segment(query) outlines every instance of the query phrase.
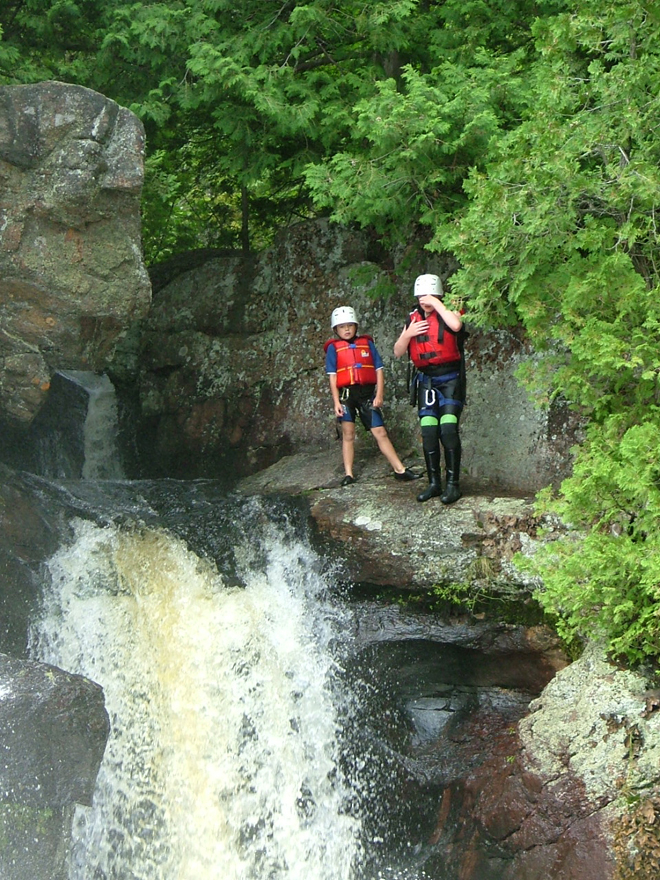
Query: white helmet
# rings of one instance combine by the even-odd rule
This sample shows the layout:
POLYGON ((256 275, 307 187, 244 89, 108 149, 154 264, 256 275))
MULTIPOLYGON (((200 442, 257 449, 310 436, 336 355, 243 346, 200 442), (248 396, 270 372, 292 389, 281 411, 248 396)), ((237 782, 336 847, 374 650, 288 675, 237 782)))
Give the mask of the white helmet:
POLYGON ((333 329, 338 325, 348 323, 353 323, 357 325, 357 321, 354 309, 352 307, 337 307, 332 313, 331 318, 331 328, 333 329))
POLYGON ((419 297, 430 295, 442 297, 443 291, 441 280, 437 275, 429 274, 425 274, 417 277, 414 284, 414 296, 419 297))

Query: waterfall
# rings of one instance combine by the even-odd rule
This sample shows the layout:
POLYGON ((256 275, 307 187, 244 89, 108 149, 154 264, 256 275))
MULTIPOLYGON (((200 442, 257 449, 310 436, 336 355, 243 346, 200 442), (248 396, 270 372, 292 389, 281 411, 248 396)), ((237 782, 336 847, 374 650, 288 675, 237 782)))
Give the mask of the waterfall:
POLYGON ((111 382, 95 374, 61 373, 32 435, 45 454, 43 469, 20 478, 42 520, 64 537, 61 547, 45 561, 38 555, 43 604, 30 623, 29 646, 31 657, 94 680, 103 687, 111 730, 91 806, 75 806, 67 880, 384 880, 454 880, 462 872, 464 832, 461 800, 475 766, 488 757, 487 745, 475 742, 475 731, 487 730, 496 742, 516 724, 549 675, 542 655, 516 660, 510 633, 466 624, 439 621, 421 611, 401 609, 341 587, 336 573, 313 549, 306 531, 309 513, 303 502, 229 495, 219 481, 124 480, 116 451, 117 407, 111 382), (61 419, 65 400, 75 403, 75 418, 61 419))
POLYGON ((107 375, 80 371, 61 371, 61 375, 72 382, 81 386, 87 392, 89 399, 83 430, 84 461, 82 471, 82 479, 120 479, 123 475, 118 455, 116 441, 118 426, 118 416, 115 389, 107 375))
POLYGON ((306 508, 290 500, 230 496, 218 482, 71 480, 62 483, 22 476, 46 522, 60 523, 63 544, 39 566, 43 584, 41 610, 30 619, 30 656, 94 680, 103 687, 112 729, 90 806, 75 806, 68 880, 343 880, 457 880, 463 857, 465 787, 489 753, 483 730, 499 749, 549 674, 543 656, 526 651, 516 660, 511 628, 443 621, 416 609, 403 610, 342 585, 337 568, 316 553, 310 540, 306 508), (443 813, 447 790, 454 792, 450 814, 443 813))
POLYGON ((33 656, 95 680, 103 686, 112 729, 92 808, 77 807, 69 880, 195 880, 284 878, 312 880, 347 880, 359 855, 359 822, 346 808, 348 794, 338 755, 338 731, 350 697, 342 693, 333 646, 346 628, 345 611, 327 598, 327 581, 309 545, 262 517, 244 515, 245 541, 234 550, 244 586, 230 585, 214 563, 192 552, 184 541, 162 528, 104 526, 80 519, 74 521, 75 538, 49 561, 51 586, 30 638, 33 656))
POLYGON ((118 449, 118 410, 115 389, 108 376, 88 371, 63 370, 54 374, 46 403, 33 422, 27 438, 32 460, 24 465, 35 473, 51 479, 122 479, 123 472, 118 449))

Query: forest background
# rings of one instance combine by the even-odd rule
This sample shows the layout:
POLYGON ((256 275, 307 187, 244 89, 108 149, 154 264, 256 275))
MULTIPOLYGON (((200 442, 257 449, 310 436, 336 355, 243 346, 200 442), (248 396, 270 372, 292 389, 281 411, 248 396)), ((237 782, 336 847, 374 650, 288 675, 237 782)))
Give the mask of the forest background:
POLYGON ((660 657, 660 385, 658 275, 660 257, 656 211, 660 197, 660 2, 565 0, 312 0, 306 3, 265 0, 167 0, 145 4, 111 0, 4 0, 0 12, 0 83, 7 86, 53 79, 90 87, 136 112, 148 135, 142 220, 146 264, 198 247, 264 248, 282 226, 318 215, 371 229, 384 247, 412 254, 415 247, 452 256, 459 267, 450 279, 448 299, 462 304, 469 322, 485 328, 522 324, 539 357, 520 377, 541 406, 559 395, 587 421, 584 441, 575 451, 573 474, 555 493, 549 488, 538 497, 542 510, 554 510, 574 529, 527 564, 545 583, 540 599, 566 640, 600 639, 616 659, 658 671, 660 657))

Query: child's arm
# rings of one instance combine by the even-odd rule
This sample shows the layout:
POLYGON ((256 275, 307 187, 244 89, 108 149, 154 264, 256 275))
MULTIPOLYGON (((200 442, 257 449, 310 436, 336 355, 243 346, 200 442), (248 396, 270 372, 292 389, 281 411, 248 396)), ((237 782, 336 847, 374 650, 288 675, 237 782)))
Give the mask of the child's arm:
POLYGON ((382 368, 377 370, 377 380, 375 394, 372 405, 377 408, 383 406, 384 396, 384 371, 382 368))
POLYGON ((339 398, 339 392, 337 386, 337 377, 335 372, 328 374, 329 383, 333 401, 334 414, 339 418, 343 416, 343 407, 339 398))
POLYGON ((431 295, 419 298, 420 303, 432 306, 442 319, 446 325, 454 332, 458 332, 462 326, 462 319, 459 313, 448 309, 438 297, 431 295))

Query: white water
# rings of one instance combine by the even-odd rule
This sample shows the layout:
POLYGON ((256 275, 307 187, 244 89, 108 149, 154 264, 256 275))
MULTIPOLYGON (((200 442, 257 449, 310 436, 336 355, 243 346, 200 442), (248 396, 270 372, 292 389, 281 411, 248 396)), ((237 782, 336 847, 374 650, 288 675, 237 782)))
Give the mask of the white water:
POLYGON ((82 475, 83 479, 122 479, 123 473, 118 454, 116 440, 118 429, 118 413, 115 389, 107 375, 85 371, 61 371, 61 375, 85 389, 89 396, 87 412, 83 428, 84 460, 82 475))
POLYGON ((92 807, 77 809, 69 880, 321 880, 347 880, 359 855, 357 820, 344 813, 346 794, 338 767, 337 736, 339 704, 332 647, 345 625, 341 610, 323 599, 326 587, 308 548, 266 526, 266 565, 253 566, 248 539, 243 553, 245 589, 226 587, 214 566, 191 553, 183 542, 159 530, 128 531, 77 521, 74 541, 50 560, 52 587, 42 620, 36 623, 31 637, 33 656, 99 682, 103 686, 112 728, 92 807))

